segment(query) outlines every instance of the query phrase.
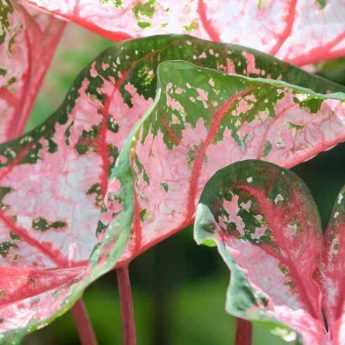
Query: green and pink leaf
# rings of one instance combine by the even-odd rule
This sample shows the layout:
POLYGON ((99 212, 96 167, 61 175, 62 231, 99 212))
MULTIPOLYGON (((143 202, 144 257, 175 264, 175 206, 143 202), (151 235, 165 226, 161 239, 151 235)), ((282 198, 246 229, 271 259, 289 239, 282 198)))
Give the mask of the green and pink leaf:
POLYGON ((149 112, 131 135, 128 142, 130 155, 125 158, 133 173, 134 213, 132 221, 133 227, 133 238, 122 261, 130 260, 154 244, 174 234, 193 222, 196 204, 201 192, 207 181, 216 171, 231 163, 246 159, 261 159, 270 161, 285 167, 290 167, 311 158, 320 151, 330 148, 343 140, 345 108, 342 95, 323 95, 304 89, 276 81, 250 78, 237 75, 229 76, 210 69, 205 69, 183 62, 165 62, 159 66, 160 86, 159 97, 149 112))
POLYGON ((323 238, 317 208, 309 192, 303 182, 293 173, 266 162, 249 160, 233 164, 217 172, 208 182, 202 194, 198 207, 195 225, 195 238, 198 243, 215 244, 232 273, 227 298, 227 311, 235 315, 246 319, 279 321, 297 331, 303 336, 305 344, 326 344, 329 336, 325 327, 322 312, 322 293, 320 285, 320 261, 323 249, 323 238))

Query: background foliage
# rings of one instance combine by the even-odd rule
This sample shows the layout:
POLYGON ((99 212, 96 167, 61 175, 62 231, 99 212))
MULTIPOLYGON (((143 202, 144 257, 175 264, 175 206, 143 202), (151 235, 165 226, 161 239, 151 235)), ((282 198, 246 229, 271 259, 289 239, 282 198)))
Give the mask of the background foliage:
MULTIPOLYGON (((228 272, 220 257, 215 250, 196 246, 192 238, 192 229, 189 228, 157 246, 134 261, 131 267, 131 275, 134 288, 134 298, 136 318, 138 330, 138 345, 218 345, 233 344, 234 334, 234 319, 224 312, 226 286, 228 282, 228 272)), ((78 72, 90 61, 112 43, 70 24, 64 39, 61 43, 36 103, 32 117, 28 124, 28 130, 44 120, 57 108, 78 72)), ((305 181, 311 189, 320 209, 323 223, 328 219, 334 201, 339 190, 345 183, 345 144, 318 156, 313 160, 300 165, 294 169, 305 181)), ((119 303, 116 288, 116 273, 110 273, 95 283, 86 291, 85 300, 99 340, 99 345, 121 344, 120 334, 119 303)), ((79 345, 79 340, 69 313, 48 327, 27 337, 23 345, 79 345)), ((345 58, 318 67, 321 74, 345 85, 345 58)), ((282 345, 286 343, 255 324, 253 345, 282 345)))

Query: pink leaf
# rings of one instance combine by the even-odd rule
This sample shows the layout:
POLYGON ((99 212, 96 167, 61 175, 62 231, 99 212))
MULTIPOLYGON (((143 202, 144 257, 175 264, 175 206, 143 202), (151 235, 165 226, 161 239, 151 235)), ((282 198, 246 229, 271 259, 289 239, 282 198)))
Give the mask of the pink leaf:
POLYGON ((0 142, 15 138, 22 134, 36 96, 43 78, 54 54, 55 48, 63 31, 64 23, 40 12, 35 10, 26 9, 21 5, 10 0, 6 0, 1 6, 2 15, 1 20, 2 33, 0 37, 0 57, 1 61, 0 68, 0 111, 1 115, 0 128, 0 142))
POLYGON ((201 38, 239 44, 250 47, 269 53, 294 64, 302 65, 309 64, 345 55, 345 3, 341 0, 253 0, 249 1, 227 0, 186 0, 180 1, 158 0, 143 0, 139 1, 125 0, 114 1, 110 0, 97 1, 89 0, 25 0, 55 14, 58 17, 74 22, 94 31, 110 39, 118 40, 127 38, 169 33, 187 33, 201 38))
POLYGON ((231 280, 227 296, 227 312, 247 319, 260 320, 272 319, 283 323, 301 334, 306 345, 342 345, 345 340, 345 265, 344 261, 345 249, 344 223, 345 217, 345 186, 338 194, 325 235, 322 234, 315 204, 303 182, 291 172, 261 161, 254 160, 235 163, 217 172, 206 184, 199 202, 195 225, 195 239, 199 244, 216 245, 225 262, 231 270, 231 280))
POLYGON ((235 75, 227 76, 211 70, 205 70, 183 62, 166 62, 160 65, 160 81, 161 95, 148 115, 136 129, 128 148, 128 160, 133 176, 134 193, 133 238, 119 264, 130 260, 155 244, 183 229, 193 222, 196 204, 201 192, 207 181, 217 170, 231 163, 246 159, 258 159, 267 160, 285 167, 291 167, 312 157, 316 154, 331 147, 344 140, 344 125, 345 107, 342 98, 323 96, 311 93, 306 89, 295 88, 278 82, 249 79, 235 75))
MULTIPOLYGON (((0 222, 0 269, 2 278, 0 285, 0 333, 8 334, 19 329, 33 329, 65 310, 76 300, 87 285, 105 271, 113 267, 113 259, 108 256, 117 255, 125 240, 122 234, 112 234, 113 228, 108 230, 106 239, 103 234, 113 214, 121 209, 121 201, 108 202, 108 209, 104 204, 103 200, 108 188, 108 174, 116 159, 122 136, 116 134, 119 126, 126 128, 128 119, 123 115, 118 122, 109 120, 115 103, 120 114, 119 106, 126 106, 117 93, 126 75, 119 72, 109 80, 100 75, 94 64, 82 74, 60 109, 42 125, 15 141, 0 147, 1 167, 0 174, 1 184, 0 191, 1 199, 0 222)), ((135 114, 126 107, 126 115, 135 120, 135 114)))
POLYGON ((207 184, 200 199, 195 226, 195 237, 198 243, 216 243, 219 251, 232 273, 227 298, 227 311, 243 318, 263 321, 268 319, 281 322, 302 334, 305 345, 316 345, 337 344, 326 342, 331 338, 327 332, 322 311, 323 298, 320 281, 320 264, 323 247, 323 237, 317 208, 312 197, 303 182, 292 172, 261 161, 250 160, 233 164, 217 172, 207 184))

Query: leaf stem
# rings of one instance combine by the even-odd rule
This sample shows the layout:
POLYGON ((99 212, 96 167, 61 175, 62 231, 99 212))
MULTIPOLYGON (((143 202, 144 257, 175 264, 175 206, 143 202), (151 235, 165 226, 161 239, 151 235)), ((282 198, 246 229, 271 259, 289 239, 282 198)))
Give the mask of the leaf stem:
POLYGON ((120 267, 116 270, 120 300, 121 316, 122 321, 123 337, 123 345, 136 345, 136 330, 134 312, 130 279, 129 274, 128 265, 120 267))
POLYGON ((97 345, 97 339, 91 322, 88 315, 86 307, 84 302, 81 298, 74 306, 72 309, 72 315, 76 325, 78 332, 81 344, 84 345, 97 345))
POLYGON ((236 338, 235 345, 251 345, 252 343, 252 327, 251 322, 243 319, 237 318, 236 321, 236 338))

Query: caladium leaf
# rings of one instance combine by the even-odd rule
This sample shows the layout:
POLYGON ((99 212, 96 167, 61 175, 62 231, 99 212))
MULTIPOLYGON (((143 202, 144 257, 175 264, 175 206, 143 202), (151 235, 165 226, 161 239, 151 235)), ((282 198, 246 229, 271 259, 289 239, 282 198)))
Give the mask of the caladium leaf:
MULTIPOLYGON (((132 231, 133 208, 142 201, 133 194, 132 190, 135 173, 128 161, 130 145, 126 146, 110 180, 108 175, 117 160, 117 155, 134 124, 153 106, 157 91, 160 103, 162 94, 167 92, 170 107, 159 123, 169 132, 170 112, 180 107, 167 90, 167 79, 172 71, 167 74, 164 68, 160 70, 163 87, 157 88, 157 66, 162 60, 181 59, 231 74, 235 72, 245 75, 278 78, 323 92, 338 90, 337 85, 314 76, 260 53, 237 46, 212 43, 185 36, 159 36, 119 44, 105 52, 97 59, 79 76, 62 106, 43 124, 19 139, 0 146, 0 271, 2 278, 0 285, 0 341, 18 333, 22 334, 40 327, 66 310, 80 295, 85 287, 101 274, 111 269, 120 257, 122 262, 138 254, 149 244, 163 238, 159 232, 154 236, 150 234, 142 244, 134 234, 125 255, 123 251, 132 231)), ((195 67, 186 68, 187 76, 196 73, 191 80, 194 84, 201 75, 199 94, 194 96, 202 115, 211 119, 215 108, 231 90, 236 90, 242 82, 236 77, 227 80, 223 74, 216 74, 215 83, 220 78, 222 84, 227 85, 224 92, 218 96, 218 85, 208 79, 211 70, 199 70, 195 67), (208 113, 204 105, 209 103, 201 87, 207 86, 213 90, 213 98, 208 113)), ((326 110, 329 106, 321 103, 323 117, 313 114, 325 126, 333 124, 337 127, 334 110, 326 110)), ((314 154, 328 147, 330 140, 328 136, 319 146, 312 145, 314 154)), ((295 95, 307 108, 315 103, 312 98, 301 96, 295 95)), ((162 181, 158 188, 165 193, 169 190, 169 181, 162 181)), ((332 145, 342 138, 338 136, 341 125, 334 134, 332 145)), ((189 164, 193 164, 193 145, 191 147, 189 164)), ((336 108, 339 102, 335 100, 329 102, 336 108)), ((265 155, 269 154, 269 144, 265 145, 265 155)), ((168 227, 165 232, 165 236, 172 233, 168 227)), ((191 127, 197 140, 199 134, 191 127)), ((265 82, 258 82, 262 87, 266 88, 265 82)), ((182 76, 178 68, 176 76, 182 76)), ((145 220, 145 211, 140 214, 145 220)), ((269 81, 266 87, 271 88, 269 81)))
POLYGON ((325 345, 329 339, 325 326, 322 311, 322 292, 320 282, 320 265, 323 247, 323 239, 318 212, 315 203, 302 180, 292 172, 266 162, 249 160, 235 163, 217 172, 207 184, 201 196, 197 211, 195 226, 195 238, 198 243, 215 244, 227 265, 231 270, 231 280, 227 295, 227 312, 243 318, 257 320, 272 320, 284 323, 303 335, 304 344, 325 345))
POLYGON ((133 176, 127 183, 133 184, 133 236, 125 254, 120 261, 130 260, 147 248, 191 224, 194 217, 196 203, 205 184, 215 171, 233 162, 246 159, 259 159, 268 160, 285 167, 291 167, 344 140, 344 127, 343 120, 345 115, 344 94, 325 95, 277 81, 249 78, 237 75, 225 75, 210 69, 205 69, 183 62, 165 62, 159 66, 160 83, 158 97, 150 110, 131 135, 126 148, 121 154, 121 163, 128 166, 133 176))
POLYGON ((339 192, 326 232, 322 236, 318 214, 311 196, 301 180, 293 173, 266 162, 249 160, 235 163, 217 172, 207 184, 201 196, 197 211, 194 233, 197 242, 216 246, 232 273, 227 298, 227 309, 230 313, 247 319, 262 320, 271 319, 284 323, 300 333, 303 337, 305 345, 341 345, 345 342, 344 265, 344 245, 345 187, 339 192))
POLYGON ((167 33, 188 33, 201 38, 239 44, 257 49, 298 65, 309 64, 345 55, 345 3, 341 0, 255 0, 239 2, 238 0, 187 0, 181 1, 159 0, 41 0, 25 0, 64 19, 75 22, 108 38, 117 40, 125 38, 167 33))
POLYGON ((17 137, 23 133, 24 129, 34 101, 42 80, 53 56, 57 44, 63 31, 65 24, 58 20, 39 11, 27 8, 26 9, 18 3, 11 0, 1 0, 0 3, 0 143, 17 137))
POLYGON ((35 329, 66 310, 80 295, 83 289, 100 274, 113 267, 111 256, 117 256, 126 242, 114 224, 105 237, 103 231, 116 207, 120 209, 120 200, 109 202, 107 207, 102 201, 108 188, 108 173, 116 158, 117 147, 107 142, 108 130, 117 132, 116 123, 110 122, 109 109, 113 95, 121 84, 121 74, 113 77, 112 81, 103 79, 92 64, 77 80, 61 108, 42 125, 15 141, 0 146, 1 193, 0 228, 0 272, 2 278, 0 282, 0 342, 18 332, 22 333, 35 329))
POLYGON ((326 239, 326 247, 324 251, 322 271, 322 284, 325 297, 324 302, 325 314, 327 318, 330 336, 336 345, 344 344, 345 338, 345 326, 344 281, 345 274, 344 247, 345 236, 344 221, 345 202, 344 198, 345 194, 345 186, 340 192, 335 203, 325 235, 326 239))

